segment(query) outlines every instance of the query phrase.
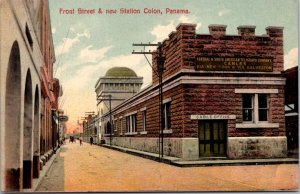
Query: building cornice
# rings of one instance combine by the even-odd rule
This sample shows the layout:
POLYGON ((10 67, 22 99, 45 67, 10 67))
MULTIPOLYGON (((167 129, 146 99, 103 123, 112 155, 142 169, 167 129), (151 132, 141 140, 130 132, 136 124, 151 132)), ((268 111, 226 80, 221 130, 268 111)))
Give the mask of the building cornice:
POLYGON ((97 88, 101 85, 99 84, 106 83, 120 83, 124 84, 129 83, 138 83, 142 84, 143 82, 143 77, 100 77, 97 81, 95 85, 95 90, 97 90, 97 88), (123 82, 119 81, 122 80, 123 82), (124 81, 125 79, 125 83, 124 81))

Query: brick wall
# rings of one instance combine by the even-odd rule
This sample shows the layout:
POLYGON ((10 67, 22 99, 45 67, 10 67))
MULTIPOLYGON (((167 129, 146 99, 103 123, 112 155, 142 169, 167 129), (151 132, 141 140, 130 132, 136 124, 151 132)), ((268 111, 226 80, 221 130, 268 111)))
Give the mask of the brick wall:
MULTIPOLYGON (((191 115, 210 115, 215 114, 236 115, 236 120, 228 120, 228 136, 231 137, 256 136, 285 136, 284 103, 284 86, 268 85, 229 85, 187 84, 178 86, 164 93, 164 99, 171 98, 171 128, 173 132, 172 134, 166 134, 165 137, 197 137, 198 121, 189 119, 191 115), (269 99, 270 103, 269 108, 269 123, 279 123, 279 128, 240 129, 235 128, 235 123, 242 123, 242 94, 235 93, 234 90, 240 88, 273 89, 279 89, 278 94, 270 94, 269 99)), ((115 122, 116 136, 120 135, 121 131, 121 124, 119 119, 122 115, 122 132, 126 133, 126 120, 124 115, 132 112, 137 111, 137 132, 143 131, 142 122, 142 113, 139 109, 146 107, 147 116, 146 114, 147 127, 146 128, 147 134, 145 135, 138 134, 134 136, 158 137, 158 96, 155 96, 137 105, 116 114, 113 113, 116 120, 115 122)))
MULTIPOLYGON (((268 157, 280 157, 284 156, 286 146, 284 108, 284 79, 282 78, 283 64, 283 27, 266 27, 266 35, 255 36, 255 26, 238 26, 236 35, 226 35, 226 25, 209 25, 209 34, 195 34, 196 25, 190 24, 181 24, 168 37, 157 50, 163 50, 163 54, 166 58, 163 79, 163 100, 171 98, 171 125, 172 133, 163 136, 171 142, 175 139, 180 141, 171 145, 175 147, 180 144, 181 148, 185 147, 183 141, 189 142, 189 150, 179 149, 182 157, 191 151, 193 160, 198 157, 197 139, 198 135, 198 120, 192 120, 190 115, 234 115, 235 119, 228 119, 227 128, 228 148, 227 153, 230 158, 239 158, 251 156, 257 152, 249 151, 247 146, 251 147, 255 143, 255 149, 265 148, 277 152, 267 153, 268 157), (273 72, 219 71, 195 70, 196 60, 198 56, 207 57, 264 58, 268 59, 272 58, 273 72), (244 90, 240 89, 251 89, 246 91, 255 94, 255 91, 268 93, 269 107, 268 122, 262 124, 262 122, 247 124, 242 120, 242 94, 244 90), (246 147, 243 153, 238 152, 241 147, 246 147)), ((118 131, 114 131, 115 142, 119 141, 120 145, 132 146, 137 149, 143 149, 145 137, 151 145, 148 151, 155 145, 158 141, 154 137, 158 137, 159 131, 159 114, 158 77, 154 71, 152 75, 153 85, 117 106, 112 112, 115 120, 115 127, 118 131), (131 134, 123 135, 126 131, 126 115, 136 111, 137 117, 137 134, 131 134), (141 109, 146 107, 147 134, 140 134, 143 130, 141 109), (122 122, 122 135, 120 127, 122 122)), ((153 66, 155 72, 157 53, 153 55, 153 66)), ((108 114, 104 120, 108 121, 108 114)))
POLYGON ((184 122, 184 137, 197 137, 198 124, 198 120, 191 120, 189 115, 210 115, 214 114, 218 115, 236 115, 236 119, 228 119, 228 136, 231 137, 256 136, 285 136, 284 98, 284 86, 258 85, 184 85, 184 118, 182 122, 184 122), (235 123, 242 123, 242 95, 234 92, 235 88, 246 88, 269 89, 279 89, 279 94, 270 94, 269 103, 269 123, 279 123, 279 128, 268 128, 250 129, 236 128, 235 123))
MULTIPOLYGON (((167 40, 163 42, 161 47, 166 58, 165 69, 163 76, 164 86, 183 74, 175 76, 180 70, 185 70, 190 69, 192 74, 185 74, 189 76, 204 76, 227 77, 231 76, 236 77, 281 77, 281 71, 283 71, 283 29, 280 27, 266 27, 266 35, 255 36, 255 26, 239 26, 237 35, 226 35, 226 26, 222 25, 210 25, 209 30, 210 34, 204 35, 195 33, 196 24, 181 24, 176 28, 176 32, 172 32, 167 40), (248 72, 199 72, 195 71, 195 59, 197 56, 220 57, 238 57, 273 58, 273 72, 253 72, 249 75, 248 72), (174 76, 171 80, 167 79, 174 76)), ((197 137, 198 121, 189 119, 191 114, 227 114, 236 115, 236 120, 228 120, 228 136, 272 136, 285 135, 284 124, 284 90, 283 86, 275 85, 263 85, 258 83, 257 85, 240 84, 232 85, 227 84, 223 85, 205 84, 192 84, 180 85, 164 93, 163 99, 172 98, 171 109, 171 127, 173 133, 165 136, 178 137, 197 137), (268 89, 279 89, 279 94, 270 94, 269 123, 279 123, 279 128, 240 129, 235 127, 235 123, 242 123, 242 94, 236 94, 233 90, 237 88, 268 89)), ((142 131, 142 113, 139 109, 147 107, 147 135, 136 135, 140 136, 154 137, 158 135, 158 93, 156 96, 146 100, 135 106, 129 108, 115 115, 115 119, 123 116, 122 123, 123 133, 126 132, 126 124, 124 115, 137 110, 137 132, 142 131)), ((158 83, 157 73, 152 72, 153 85, 158 83)), ((154 70, 156 67, 156 54, 153 55, 153 62, 154 70)), ((120 130, 120 120, 117 120, 116 127, 120 130)), ((153 87, 152 92, 158 89, 153 87)), ((143 96, 149 95, 150 91, 143 96)), ((140 95, 139 99, 144 97, 140 95)), ((118 134, 122 131, 118 130, 118 134)))
MULTIPOLYGON (((176 28, 176 32, 172 32, 169 36, 169 38, 162 43, 162 50, 166 58, 165 65, 165 70, 163 74, 163 79, 165 79, 176 73, 182 69, 189 69, 193 70, 195 65, 195 59, 197 56, 220 57, 259 57, 266 58, 268 57, 273 58, 273 72, 280 73, 283 69, 283 62, 284 58, 283 49, 283 27, 266 27, 266 35, 255 36, 255 26, 239 26, 238 29, 237 35, 226 35, 226 26, 222 25, 210 25, 209 28, 210 34, 196 34, 196 25, 192 24, 181 24, 176 28)), ((158 76, 153 71, 152 76, 153 84, 158 83, 158 76)), ((157 54, 153 54, 153 61, 154 71, 156 68, 156 60, 157 54)))
MULTIPOLYGON (((114 134, 118 136, 121 132, 121 124, 119 118, 123 115, 122 122, 122 132, 125 133, 126 131, 126 119, 125 115, 132 112, 137 111, 137 132, 143 131, 142 120, 142 112, 139 110, 146 107, 146 128, 147 134, 142 134, 144 135, 138 134, 134 136, 151 137, 158 137, 159 130, 159 117, 158 113, 159 99, 157 95, 137 105, 127 109, 117 114, 114 114, 114 118, 117 119, 115 126, 117 129, 117 134, 114 134)), ((184 90, 182 86, 178 86, 164 93, 163 99, 172 98, 171 107, 171 128, 173 132, 172 134, 165 134, 166 137, 183 137, 183 121, 182 123, 183 115, 183 90, 184 90)), ((152 90, 157 92, 157 89, 152 90)))

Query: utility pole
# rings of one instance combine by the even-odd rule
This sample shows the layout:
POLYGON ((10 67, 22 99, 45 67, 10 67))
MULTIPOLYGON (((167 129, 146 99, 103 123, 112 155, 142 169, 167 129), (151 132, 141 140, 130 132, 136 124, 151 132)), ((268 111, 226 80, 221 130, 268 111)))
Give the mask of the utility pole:
POLYGON ((142 50, 139 52, 137 52, 133 50, 132 54, 143 54, 147 60, 147 61, 153 70, 157 75, 159 78, 159 124, 159 132, 160 130, 159 137, 159 157, 161 162, 164 155, 163 150, 164 152, 163 139, 163 133, 162 122, 164 122, 163 119, 163 104, 162 77, 164 69, 165 57, 164 57, 162 52, 161 43, 159 42, 156 44, 147 43, 133 44, 133 46, 140 46, 144 47, 144 50, 142 50), (146 56, 146 54, 154 54, 157 53, 158 55, 156 59, 156 66, 157 64, 156 71, 153 67, 146 56), (158 47, 157 52, 145 51, 145 48, 150 46, 156 46, 158 47))
MULTIPOLYGON (((79 117, 77 123, 79 126, 79 132, 80 136, 84 136, 83 135, 83 120, 86 120, 81 117, 81 122, 82 120, 81 124, 79 121, 79 117), (81 131, 81 129, 82 130, 82 134, 81 131), (82 129, 81 128, 82 125, 82 129)), ((83 138, 84 137, 82 137, 82 138, 83 138)))
POLYGON ((110 118, 110 147, 112 144, 112 122, 111 107, 111 94, 108 95, 109 99, 109 106, 110 114, 109 112, 110 118))
POLYGON ((84 141, 87 141, 87 135, 86 137, 87 129, 86 131, 87 121, 87 117, 81 117, 82 125, 82 135, 84 139, 84 141))

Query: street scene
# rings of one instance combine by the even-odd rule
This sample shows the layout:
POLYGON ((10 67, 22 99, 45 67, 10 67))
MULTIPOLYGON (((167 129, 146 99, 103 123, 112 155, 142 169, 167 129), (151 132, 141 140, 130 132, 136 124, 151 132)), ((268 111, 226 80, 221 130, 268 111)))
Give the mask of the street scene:
POLYGON ((0 118, 1 192, 136 192, 147 191, 151 192, 234 191, 298 191, 299 170, 298 41, 298 0, 253 0, 249 1, 229 0, 171 0, 167 1, 131 0, 0 0, 0 118))
POLYGON ((105 192, 160 191, 230 191, 234 190, 241 191, 264 191, 285 190, 296 191, 298 187, 298 164, 264 165, 250 165, 199 167, 194 167, 182 168, 158 162, 109 149, 85 143, 81 147, 78 141, 77 143, 68 143, 62 146, 59 154, 47 174, 38 187, 36 191, 101 191, 105 192))

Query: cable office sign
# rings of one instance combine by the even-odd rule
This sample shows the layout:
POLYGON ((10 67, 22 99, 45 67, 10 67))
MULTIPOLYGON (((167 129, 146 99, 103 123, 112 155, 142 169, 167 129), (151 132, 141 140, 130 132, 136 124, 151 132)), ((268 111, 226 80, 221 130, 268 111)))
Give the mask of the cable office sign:
POLYGON ((216 71, 238 71, 265 72, 272 72, 273 70, 273 59, 271 58, 265 58, 243 57, 206 57, 200 56, 196 58, 196 61, 195 70, 216 71))

